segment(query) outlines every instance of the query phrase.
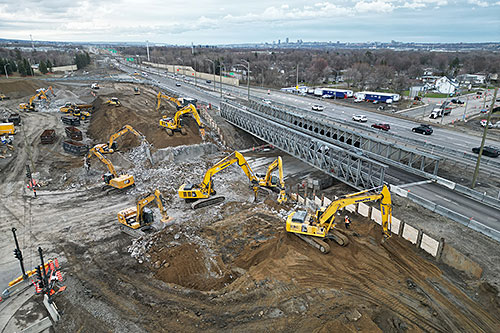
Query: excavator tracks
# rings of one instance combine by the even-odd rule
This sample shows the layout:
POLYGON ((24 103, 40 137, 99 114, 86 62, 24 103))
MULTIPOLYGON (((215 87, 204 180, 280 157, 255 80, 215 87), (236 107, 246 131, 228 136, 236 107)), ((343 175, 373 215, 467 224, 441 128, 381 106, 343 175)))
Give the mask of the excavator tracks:
POLYGON ((191 204, 192 209, 197 209, 213 205, 223 202, 225 199, 225 197, 221 196, 217 196, 219 197, 214 197, 212 198, 199 200, 191 204))
POLYGON ((317 249, 321 252, 321 253, 326 254, 330 252, 330 247, 326 242, 319 238, 311 236, 307 236, 302 234, 295 233, 296 237, 297 236, 308 244, 317 249))
POLYGON ((330 239, 334 240, 338 245, 342 246, 346 246, 349 244, 349 240, 347 236, 343 234, 338 230, 336 229, 334 229, 328 234, 327 238, 330 239))

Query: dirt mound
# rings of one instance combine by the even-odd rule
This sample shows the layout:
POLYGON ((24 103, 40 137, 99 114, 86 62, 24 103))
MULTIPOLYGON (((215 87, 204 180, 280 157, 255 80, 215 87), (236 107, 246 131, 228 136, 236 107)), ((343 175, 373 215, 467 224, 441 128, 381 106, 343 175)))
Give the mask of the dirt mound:
MULTIPOLYGON (((157 149, 174 146, 197 144, 202 142, 198 127, 194 119, 189 116, 183 117, 183 124, 187 131, 187 135, 183 135, 176 133, 171 138, 159 124, 160 114, 145 103, 141 105, 141 99, 142 95, 135 99, 129 97, 124 95, 115 95, 121 102, 123 106, 117 107, 104 104, 110 97, 100 96, 93 102, 95 109, 91 118, 88 133, 91 138, 97 143, 102 143, 109 140, 109 136, 128 124, 146 136, 147 140, 157 149)), ((139 141, 134 135, 127 135, 117 140, 119 149, 125 150, 138 145, 139 141)), ((175 109, 173 109, 171 114, 175 114, 175 109)))
POLYGON ((39 80, 27 78, 8 78, 10 79, 0 80, 0 92, 1 92, 12 98, 16 98, 23 97, 35 94, 36 90, 42 87, 47 87, 50 85, 47 82, 39 80))
POLYGON ((172 248, 164 249, 160 252, 152 255, 152 258, 156 265, 160 267, 154 277, 169 283, 174 283, 186 287, 204 291, 218 289, 231 282, 231 274, 225 268, 220 258, 216 257, 210 257, 195 244, 187 243, 172 248))
MULTIPOLYGON (((242 207, 231 203, 223 213, 227 217, 200 230, 201 238, 206 244, 196 246, 191 242, 169 248, 175 242, 172 235, 164 234, 156 240, 151 253, 154 265, 166 267, 156 269, 156 276, 162 280, 197 290, 217 290, 223 287, 225 293, 244 295, 254 288, 264 288, 258 303, 265 307, 277 307, 269 315, 278 315, 282 313, 310 313, 309 318, 315 312, 336 321, 335 326, 356 327, 372 330, 377 327, 385 331, 419 330, 430 331, 455 331, 463 328, 468 331, 475 331, 480 327, 495 330, 498 322, 488 312, 474 303, 462 292, 442 276, 442 272, 435 264, 420 257, 409 244, 398 238, 392 238, 382 244, 381 227, 368 221, 354 220, 351 231, 338 227, 349 239, 349 246, 342 247, 330 242, 331 253, 324 255, 284 229, 282 220, 262 211, 242 207), (317 305, 327 300, 330 305, 325 307, 317 305), (211 272, 218 272, 216 279, 210 276, 211 272), (308 291, 307 296, 301 295, 299 291, 308 291), (215 258, 212 262, 206 258, 215 258)), ((322 320, 307 322, 311 330, 327 330, 329 326, 322 320)))

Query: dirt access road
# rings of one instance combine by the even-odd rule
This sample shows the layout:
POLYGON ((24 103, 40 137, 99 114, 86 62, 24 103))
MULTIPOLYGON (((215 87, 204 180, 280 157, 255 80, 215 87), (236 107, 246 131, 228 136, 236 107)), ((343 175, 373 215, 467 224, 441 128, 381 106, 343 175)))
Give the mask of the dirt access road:
MULTIPOLYGON (((215 185, 218 193, 227 196, 224 204, 195 211, 175 195, 181 183, 200 181, 205 169, 228 153, 208 142, 153 151, 153 165, 145 158, 141 146, 115 153, 111 157, 119 170, 125 170, 136 177, 137 187, 124 193, 105 194, 99 189, 99 175, 104 169, 97 167, 88 174, 82 167, 82 159, 64 153, 60 145, 40 146, 38 137, 43 127, 51 127, 63 134, 57 111, 23 114, 23 126, 16 138, 14 156, 0 162, 0 196, 2 200, 0 214, 0 270, 3 284, 17 273, 17 263, 12 256, 11 226, 17 227, 27 267, 37 264, 36 247, 41 246, 49 257, 57 256, 62 264, 67 290, 56 298, 57 305, 64 311, 63 320, 54 327, 56 332, 164 332, 201 330, 214 331, 244 330, 249 331, 341 331, 354 330, 400 332, 407 331, 500 331, 500 315, 494 294, 473 284, 452 284, 453 277, 417 253, 405 242, 393 237, 381 246, 381 230, 369 221, 353 217, 353 231, 345 231, 351 243, 345 248, 332 245, 332 252, 324 256, 284 230, 284 218, 294 207, 290 204, 280 206, 270 197, 253 203, 253 194, 240 168, 229 168, 216 176, 215 185), (167 211, 174 219, 173 225, 154 224, 161 231, 135 241, 119 232, 116 217, 118 211, 134 204, 135 199, 158 187, 168 200, 167 211), (44 185, 35 200, 25 188, 25 166, 32 162, 44 185), (474 302, 469 296, 471 290, 479 294, 474 302)), ((123 112, 152 110, 150 105, 137 110, 129 108, 131 96, 122 94, 123 112)), ((27 323, 21 313, 10 319, 10 326, 27 323)), ((87 127, 91 127, 99 112, 109 109, 99 107, 87 127)))

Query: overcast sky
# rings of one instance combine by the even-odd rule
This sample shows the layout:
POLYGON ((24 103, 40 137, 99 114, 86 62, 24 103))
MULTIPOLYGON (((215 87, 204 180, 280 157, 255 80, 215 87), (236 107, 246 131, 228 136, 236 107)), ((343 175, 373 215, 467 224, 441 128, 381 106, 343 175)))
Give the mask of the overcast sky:
POLYGON ((25 0, 0 0, 0 38, 29 39, 30 33, 35 40, 76 41, 149 41, 155 43, 180 44, 216 44, 284 41, 287 36, 290 40, 358 42, 376 41, 457 42, 471 42, 500 41, 500 0, 360 0, 312 1, 236 0, 171 0, 167 1, 145 0, 47 0, 43 1, 25 0))

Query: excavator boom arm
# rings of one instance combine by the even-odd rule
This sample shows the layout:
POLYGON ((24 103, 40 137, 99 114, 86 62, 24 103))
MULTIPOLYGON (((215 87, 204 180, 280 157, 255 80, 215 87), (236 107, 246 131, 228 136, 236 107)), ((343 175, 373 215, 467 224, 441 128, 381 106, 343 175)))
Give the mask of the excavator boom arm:
POLYGON ((167 219, 168 217, 164 207, 163 200, 161 192, 157 189, 156 188, 155 192, 140 200, 138 200, 137 205, 137 222, 142 223, 142 214, 145 207, 154 200, 156 200, 157 205, 160 211, 163 220, 167 219))
POLYGON ((161 105, 161 99, 163 98, 169 101, 173 102, 179 107, 183 106, 182 105, 182 104, 178 99, 164 94, 160 91, 157 95, 157 108, 155 109, 159 110, 161 105))
POLYGON ((390 193, 386 185, 384 185, 381 192, 376 194, 363 194, 368 192, 368 190, 345 196, 331 203, 324 212, 318 212, 316 217, 321 225, 328 223, 326 231, 328 233, 334 223, 335 215, 338 210, 350 205, 362 202, 381 200, 382 226, 386 235, 390 235, 388 229, 388 222, 392 215, 392 206, 390 193))
POLYGON ((203 126, 200 118, 195 106, 192 104, 190 104, 176 112, 174 116, 174 123, 177 127, 179 124, 180 117, 185 114, 190 113, 192 114, 197 123, 200 128, 203 128, 203 126))
POLYGON ((226 168, 231 165, 237 162, 251 182, 259 181, 258 180, 245 159, 241 153, 235 151, 230 155, 220 161, 209 169, 207 171, 204 176, 203 181, 200 185, 201 188, 208 188, 210 185, 212 176, 226 168))
POLYGON ((144 138, 144 135, 137 131, 131 126, 129 125, 125 125, 124 127, 117 132, 111 135, 109 139, 108 147, 111 148, 113 144, 114 140, 130 131, 131 132, 135 135, 140 138, 144 138))
POLYGON ((112 163, 107 159, 98 151, 96 147, 93 147, 89 152, 87 156, 87 159, 90 159, 93 155, 95 156, 102 162, 106 165, 110 173, 113 174, 114 177, 118 177, 118 175, 112 163))

